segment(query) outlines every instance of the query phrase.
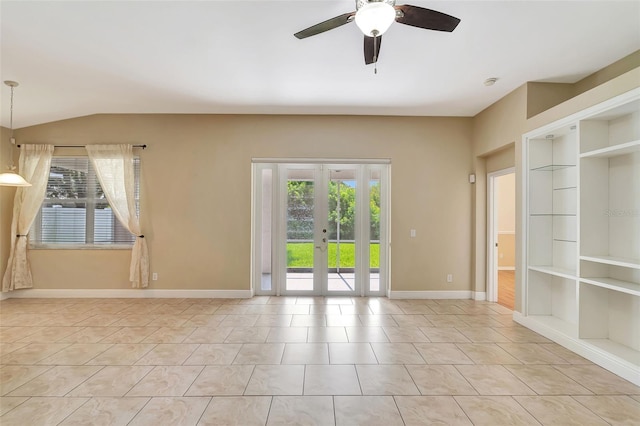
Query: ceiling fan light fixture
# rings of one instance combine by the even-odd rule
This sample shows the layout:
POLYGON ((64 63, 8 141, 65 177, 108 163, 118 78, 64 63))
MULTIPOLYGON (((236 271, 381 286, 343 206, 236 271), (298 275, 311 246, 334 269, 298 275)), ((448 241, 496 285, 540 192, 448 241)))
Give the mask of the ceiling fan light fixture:
POLYGON ((380 36, 385 33, 396 18, 396 11, 390 4, 382 2, 374 2, 372 3, 368 3, 359 8, 355 16, 355 22, 365 36, 372 37, 380 36))

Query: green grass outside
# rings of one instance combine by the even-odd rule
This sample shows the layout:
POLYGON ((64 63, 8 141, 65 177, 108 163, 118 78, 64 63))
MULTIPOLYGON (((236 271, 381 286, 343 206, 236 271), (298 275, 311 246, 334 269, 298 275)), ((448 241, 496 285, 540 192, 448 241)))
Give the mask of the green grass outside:
MULTIPOLYGON (((313 258, 314 248, 313 243, 287 243, 287 267, 292 268, 313 268, 313 258)), ((340 266, 346 268, 351 267, 355 267, 355 243, 340 243, 340 266)), ((379 268, 379 243, 370 243, 370 268, 379 268)), ((329 267, 336 267, 336 263, 337 243, 329 243, 328 252, 328 257, 329 267)))

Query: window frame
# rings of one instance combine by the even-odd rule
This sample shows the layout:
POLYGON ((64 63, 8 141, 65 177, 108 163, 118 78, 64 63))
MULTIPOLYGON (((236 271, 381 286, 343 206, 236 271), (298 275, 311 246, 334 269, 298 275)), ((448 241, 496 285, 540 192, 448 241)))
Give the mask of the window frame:
MULTIPOLYGON (((91 198, 87 197, 78 200, 85 203, 85 243, 49 243, 38 242, 34 240, 34 236, 38 234, 36 227, 40 226, 42 222, 42 209, 47 200, 45 196, 35 219, 29 232, 29 250, 131 250, 135 242, 135 237, 132 237, 131 243, 95 243, 95 208, 97 200, 95 196, 91 198)), ((99 184, 96 173, 90 160, 87 155, 55 155, 53 159, 59 158, 76 159, 86 159, 88 163, 88 169, 86 186, 87 194, 90 191, 95 193, 96 184, 99 184)), ((134 162, 136 209, 139 217, 140 211, 140 170, 141 164, 139 155, 134 155, 134 162)), ((119 221, 113 212, 114 217, 114 221, 119 221)))

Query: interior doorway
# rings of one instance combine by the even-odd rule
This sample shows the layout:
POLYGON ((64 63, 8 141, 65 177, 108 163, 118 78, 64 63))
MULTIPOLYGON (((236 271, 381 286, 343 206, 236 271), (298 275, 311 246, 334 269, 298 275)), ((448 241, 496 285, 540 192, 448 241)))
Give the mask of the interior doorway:
POLYGON ((514 309, 515 297, 515 247, 516 243, 515 212, 516 203, 515 198, 515 168, 510 168, 487 174, 488 196, 488 256, 487 279, 487 300, 498 303, 512 310, 514 309))
POLYGON ((253 241, 252 280, 255 294, 303 296, 337 295, 352 296, 387 294, 389 266, 388 219, 389 163, 262 162, 253 160, 253 200, 252 207, 253 241))

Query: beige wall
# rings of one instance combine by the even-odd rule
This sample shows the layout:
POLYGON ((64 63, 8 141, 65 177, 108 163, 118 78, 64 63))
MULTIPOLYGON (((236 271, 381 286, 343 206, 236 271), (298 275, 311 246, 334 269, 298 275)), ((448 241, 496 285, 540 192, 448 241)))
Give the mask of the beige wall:
POLYGON ((496 177, 498 206, 498 232, 503 233, 515 233, 515 174, 513 173, 512 173, 496 177))
MULTIPOLYGON (((516 166, 516 182, 520 182, 521 169, 520 164, 521 139, 523 131, 526 127, 527 101, 527 84, 521 86, 473 118, 474 163, 475 171, 478 178, 474 189, 473 238, 471 243, 473 248, 472 269, 472 285, 475 292, 486 292, 487 258, 487 187, 486 174, 490 172, 516 166)), ((520 214, 520 202, 521 192, 516 191, 516 217, 520 214)), ((516 222, 516 234, 521 233, 521 224, 516 222)), ((518 297, 516 287, 516 310, 519 310, 518 297)))
MULTIPOLYGON (((467 177, 472 168, 471 118, 358 117, 340 116, 117 115, 96 115, 21 129, 17 133, 21 141, 78 145, 96 143, 145 143, 150 147, 141 152, 142 227, 149 246, 152 271, 159 273, 159 280, 151 283, 153 289, 249 289, 250 278, 251 180, 251 158, 262 157, 388 158, 392 161, 391 231, 392 235, 392 289, 398 291, 439 290, 468 290, 470 286, 471 190, 467 177), (446 284, 447 273, 454 274, 454 283, 446 284), (409 229, 416 229, 418 238, 410 238, 409 229)), ((31 259, 36 288, 129 288, 127 273, 129 250, 31 250, 31 259)))
MULTIPOLYGON (((1 282, 8 258, 10 247, 10 231, 13 202, 13 198, 15 194, 15 187, 0 186, 0 278, 1 282)), ((0 173, 5 172, 11 160, 10 159, 12 146, 10 143, 10 130, 0 126, 0 173)), ((16 149, 14 153, 14 159, 16 166, 18 162, 18 153, 16 149)))
POLYGON ((507 169, 515 167, 515 143, 511 143, 504 148, 489 155, 484 158, 486 165, 485 165, 487 173, 490 173, 507 169))
MULTIPOLYGON (((516 166, 516 149, 519 145, 515 141, 500 148, 494 148, 490 153, 475 157, 474 162, 477 181, 474 190, 473 200, 474 204, 474 224, 472 232, 473 237, 472 246, 473 250, 472 257, 472 286, 476 292, 486 292, 487 257, 487 204, 487 175, 492 172, 511 168, 516 166)), ((489 133, 505 139, 508 135, 500 135, 500 129, 495 129, 489 133)), ((519 195, 516 191, 516 210, 519 195)), ((518 224, 516 221, 516 230, 518 224)))
POLYGON ((575 84, 555 83, 529 82, 527 85, 527 118, 534 116, 575 96, 575 84))
POLYGON ((498 235, 498 268, 515 268, 516 234, 508 234, 502 233, 498 235))
POLYGON ((640 66, 640 49, 573 84, 561 83, 527 82, 527 118, 530 118, 543 112, 565 101, 592 89, 605 83, 640 66))
POLYGON ((593 106, 606 100, 640 86, 640 67, 638 67, 587 91, 576 96, 527 120, 525 131, 533 130, 546 124, 593 106))
POLYGON ((640 67, 640 50, 638 50, 625 57, 594 73, 575 83, 574 86, 574 95, 581 94, 615 78, 632 70, 640 67))
MULTIPOLYGON (((515 251, 516 239, 515 231, 516 227, 515 204, 515 173, 510 173, 496 178, 497 213, 498 219, 497 227, 498 237, 498 267, 515 267, 515 251)), ((512 155, 511 160, 515 159, 512 155)))
POLYGON ((502 149, 507 145, 517 142, 521 139, 522 131, 526 126, 527 96, 527 84, 521 86, 478 114, 473 119, 474 157, 481 157, 486 156, 494 152, 502 149))
MULTIPOLYGON (((516 217, 521 218, 522 134, 637 87, 640 83, 640 67, 622 73, 637 60, 637 52, 621 65, 617 63, 578 84, 584 92, 527 120, 528 100, 536 86, 523 85, 473 118, 346 117, 313 116, 105 115, 85 117, 21 129, 17 133, 22 141, 73 144, 108 142, 148 143, 150 148, 142 153, 143 227, 150 246, 152 269, 160 274, 160 280, 151 284, 153 288, 247 289, 249 285, 250 241, 250 161, 252 157, 376 157, 392 159, 392 277, 394 290, 464 290, 485 291, 486 271, 486 173, 498 165, 502 168, 511 158, 516 167, 516 217), (467 174, 476 172, 476 185, 468 185, 467 174), (454 273, 454 284, 445 284, 446 273, 454 273), (408 229, 418 229, 418 238, 410 239, 408 229)), ((35 279, 38 288, 128 288, 127 275, 128 251, 116 250, 39 250, 31 252, 35 279)), ((3 272, 7 254, 6 249, 12 189, 2 188, 0 194, 2 240, 0 258, 3 272)), ((516 269, 521 270, 520 238, 523 224, 517 219, 516 269)), ((516 310, 521 310, 521 282, 516 273, 516 310)), ((2 154, 7 152, 8 142, 2 134, 2 154)), ((536 102, 554 104, 539 96, 536 102)))

